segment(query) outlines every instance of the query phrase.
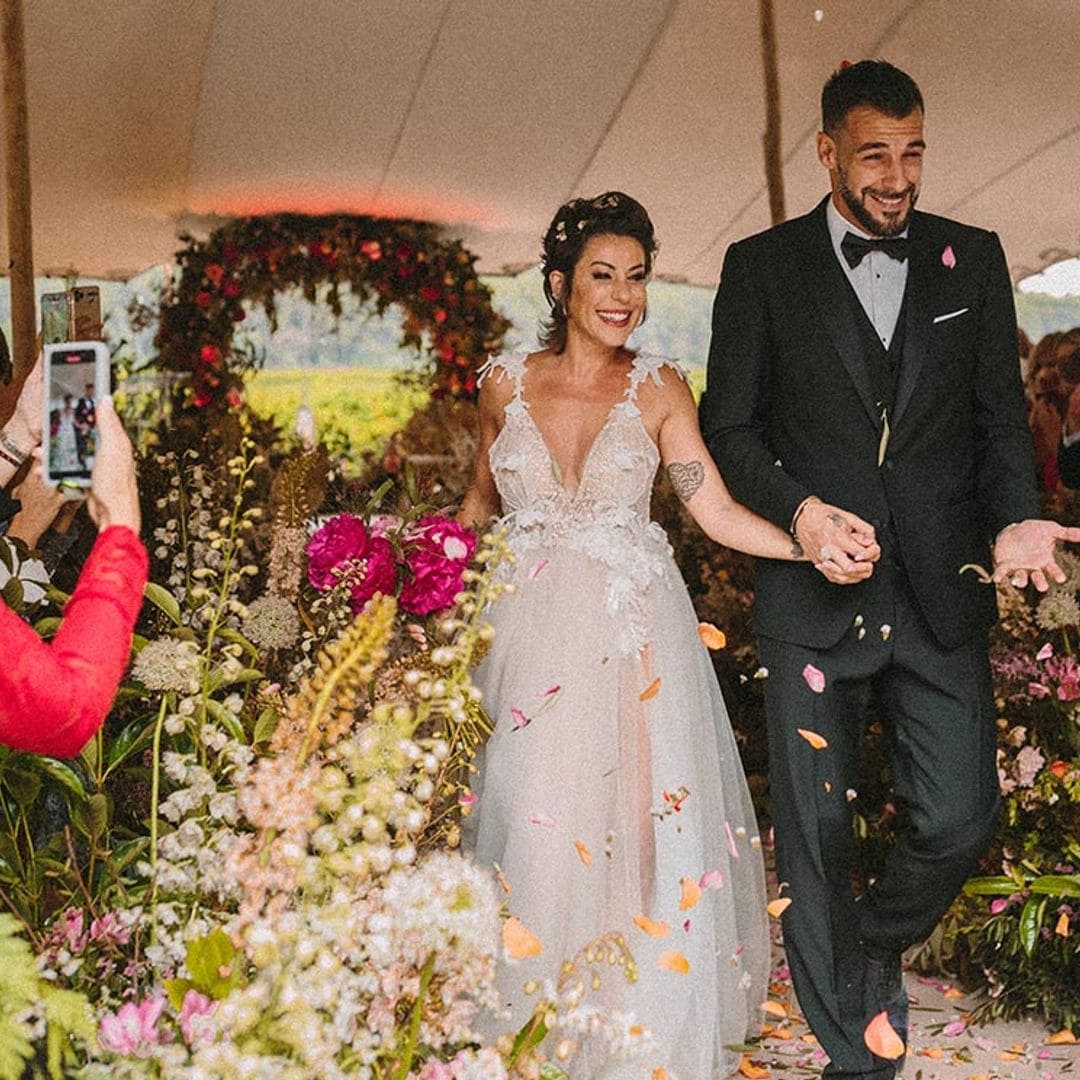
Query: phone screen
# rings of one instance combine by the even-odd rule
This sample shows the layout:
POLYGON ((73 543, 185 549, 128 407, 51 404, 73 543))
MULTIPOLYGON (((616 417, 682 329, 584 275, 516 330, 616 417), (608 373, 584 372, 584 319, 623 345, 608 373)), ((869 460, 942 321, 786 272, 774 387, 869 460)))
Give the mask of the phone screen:
POLYGON ((92 349, 59 349, 49 354, 47 401, 48 445, 47 469, 50 479, 79 483, 88 483, 96 450, 95 353, 92 349))

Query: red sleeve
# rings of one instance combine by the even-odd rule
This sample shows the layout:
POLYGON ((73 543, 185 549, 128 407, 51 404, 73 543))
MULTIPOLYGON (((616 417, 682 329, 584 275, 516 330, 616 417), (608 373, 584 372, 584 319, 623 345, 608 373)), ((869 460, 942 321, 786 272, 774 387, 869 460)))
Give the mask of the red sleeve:
POLYGON ((0 668, 0 743, 16 749, 62 757, 75 757, 99 728, 109 710, 129 656, 133 631, 148 574, 148 556, 138 536, 127 527, 113 526, 99 534, 65 610, 63 621, 51 644, 44 641, 20 618, 0 603, 0 625, 4 655, 0 668))

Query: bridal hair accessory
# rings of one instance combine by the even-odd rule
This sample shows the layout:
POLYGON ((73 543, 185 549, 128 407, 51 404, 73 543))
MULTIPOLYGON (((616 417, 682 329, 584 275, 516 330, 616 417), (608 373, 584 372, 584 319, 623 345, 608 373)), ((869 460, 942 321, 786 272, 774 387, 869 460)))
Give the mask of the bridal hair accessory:
POLYGON ((949 269, 953 269, 957 265, 957 261, 955 253, 951 245, 946 245, 941 254, 941 261, 944 266, 949 269))
MULTIPOLYGON (((622 204, 618 193, 607 193, 590 200, 584 202, 583 209, 590 211, 599 211, 616 209, 622 204)), ((565 220, 559 220, 555 226, 555 241, 559 243, 566 242, 569 234, 565 220)), ((579 232, 588 227, 594 219, 594 213, 587 213, 582 216, 578 217, 574 223, 575 230, 579 232)))

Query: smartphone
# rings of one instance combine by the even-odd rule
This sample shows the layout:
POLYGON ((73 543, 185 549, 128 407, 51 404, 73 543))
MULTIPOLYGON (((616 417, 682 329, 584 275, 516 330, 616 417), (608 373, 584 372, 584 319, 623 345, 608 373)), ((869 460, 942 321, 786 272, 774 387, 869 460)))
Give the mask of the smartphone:
POLYGON ((77 286, 68 290, 68 340, 72 342, 84 342, 92 340, 100 340, 102 336, 102 321, 100 291, 98 286, 77 286))
POLYGON ((68 341, 68 294, 64 292, 41 294, 41 321, 42 337, 45 344, 68 341))
POLYGON ((88 488, 96 450, 97 436, 96 402, 110 391, 110 360, 107 346, 101 341, 84 340, 46 344, 44 348, 44 406, 42 450, 43 470, 47 482, 78 488, 88 488))

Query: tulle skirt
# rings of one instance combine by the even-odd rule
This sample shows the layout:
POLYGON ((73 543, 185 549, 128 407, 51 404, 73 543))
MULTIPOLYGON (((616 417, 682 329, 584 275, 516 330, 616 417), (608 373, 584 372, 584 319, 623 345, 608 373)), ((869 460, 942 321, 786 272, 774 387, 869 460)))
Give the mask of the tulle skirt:
POLYGON ((476 677, 495 729, 481 757, 465 842, 479 861, 499 873, 509 911, 542 945, 540 956, 501 963, 498 988, 509 1015, 484 1019, 485 1034, 517 1030, 528 1019, 537 997, 524 991, 525 984, 585 981, 584 1011, 596 1009, 592 1033, 577 1039, 579 1054, 566 1068, 574 1078, 646 1077, 661 1066, 673 1080, 703 1080, 730 1075, 740 1056, 725 1048, 758 1031, 766 988, 769 954, 761 847, 741 763, 708 653, 698 637, 696 616, 673 560, 646 591, 647 644, 639 653, 620 655, 618 631, 606 609, 605 568, 578 552, 553 549, 519 562, 512 572, 516 589, 491 608, 496 638, 476 677), (651 1033, 646 1053, 627 1059, 623 1051, 637 1041, 637 1024, 651 1033), (598 965, 588 966, 580 952, 606 934, 598 965), (530 581, 528 572, 542 557, 547 565, 530 581), (624 945, 633 965, 623 967, 624 945))

